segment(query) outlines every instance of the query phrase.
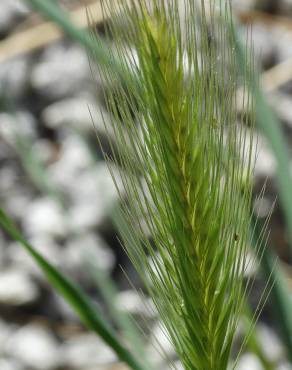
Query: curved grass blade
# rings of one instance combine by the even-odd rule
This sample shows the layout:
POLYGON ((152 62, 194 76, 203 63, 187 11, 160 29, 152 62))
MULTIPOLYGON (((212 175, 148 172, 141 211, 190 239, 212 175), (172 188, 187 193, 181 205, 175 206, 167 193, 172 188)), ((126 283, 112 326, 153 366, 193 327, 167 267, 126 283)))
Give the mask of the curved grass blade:
MULTIPOLYGON (((286 281, 280 266, 276 261, 277 257, 273 252, 273 246, 269 245, 264 248, 261 260, 261 267, 265 278, 272 277, 274 283, 270 293, 270 298, 272 302, 273 312, 276 319, 276 322, 280 330, 281 336, 286 348, 288 357, 292 362, 292 314, 291 316, 292 308, 292 303, 289 290, 288 289, 286 281)), ((254 237, 256 240, 262 227, 260 220, 257 220, 255 226, 254 237)))
POLYGON ((0 224, 13 239, 19 242, 30 255, 41 269, 52 286, 59 292, 75 311, 86 326, 97 334, 110 346, 120 359, 129 365, 134 370, 146 370, 142 364, 121 344, 117 336, 106 322, 103 321, 102 316, 90 301, 83 291, 76 285, 66 277, 35 250, 25 239, 18 230, 12 221, 0 207, 0 224))
POLYGON ((44 0, 26 0, 33 8, 58 25, 62 29, 65 34, 83 46, 90 54, 90 56, 93 52, 95 56, 98 63, 102 65, 108 65, 116 71, 120 71, 120 67, 118 61, 112 57, 108 50, 108 46, 99 38, 98 40, 90 35, 90 33, 85 30, 81 30, 72 23, 67 13, 59 6, 55 2, 44 0))
POLYGON ((256 328, 253 324, 253 314, 250 307, 247 301, 244 307, 243 323, 244 321, 245 325, 244 326, 248 328, 252 328, 247 340, 246 347, 251 351, 256 354, 256 355, 262 364, 264 369, 267 370, 275 370, 275 366, 273 362, 266 356, 261 345, 256 328))
MULTIPOLYGON (((290 250, 292 251, 292 199, 291 194, 292 184, 292 180, 290 172, 290 163, 287 144, 282 131, 280 123, 276 116, 267 102, 257 82, 258 71, 253 68, 250 72, 250 87, 255 100, 256 124, 267 139, 273 152, 277 165, 277 171, 276 180, 278 181, 279 197, 284 214, 288 233, 290 250)), ((266 278, 272 277, 274 284, 271 291, 271 298, 273 302, 273 307, 275 307, 274 314, 278 318, 277 322, 279 326, 282 338, 285 344, 289 358, 292 362, 292 318, 291 314, 292 306, 290 296, 284 276, 280 266, 275 263, 277 256, 273 253, 273 249, 270 244, 264 249, 261 261, 261 268, 266 278)), ((236 55, 240 71, 243 75, 246 68, 246 56, 245 49, 242 44, 234 27, 230 24, 230 30, 233 35, 236 42, 236 55)), ((261 232, 262 225, 260 225, 260 220, 255 221, 253 218, 254 230, 254 240, 257 245, 257 239, 261 232)))
MULTIPOLYGON (((281 129, 281 123, 274 113, 267 101, 257 82, 258 81, 259 71, 254 67, 249 71, 250 75, 250 86, 255 102, 256 124, 266 138, 272 151, 277 164, 275 177, 278 184, 280 202, 285 216, 285 218, 289 240, 290 252, 292 255, 292 198, 291 194, 292 184, 292 180, 290 168, 290 162, 287 142, 281 129)), ((239 38, 235 28, 230 23, 230 31, 234 38, 235 42, 235 48, 239 69, 242 75, 245 73, 247 64, 246 51, 239 38)))
POLYGON ((142 334, 133 320, 127 313, 119 309, 116 302, 118 292, 116 287, 114 283, 108 274, 104 271, 95 263, 93 262, 97 260, 94 255, 90 255, 86 257, 85 263, 88 267, 89 272, 95 283, 104 300, 112 318, 122 331, 125 336, 134 350, 136 354, 138 354, 140 358, 143 358, 143 363, 146 364, 145 351, 144 352, 145 344, 142 338, 142 334))

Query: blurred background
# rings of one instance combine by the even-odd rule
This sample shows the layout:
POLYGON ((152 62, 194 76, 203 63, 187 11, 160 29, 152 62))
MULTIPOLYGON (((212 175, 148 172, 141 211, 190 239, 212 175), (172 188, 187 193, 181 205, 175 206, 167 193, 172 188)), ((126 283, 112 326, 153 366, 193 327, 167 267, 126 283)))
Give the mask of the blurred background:
MULTIPOLYGON (((168 357, 176 362, 175 355, 162 330, 151 302, 136 291, 141 285, 119 242, 118 232, 112 220, 112 211, 117 205, 118 197, 96 139, 96 130, 102 140, 106 140, 102 120, 109 119, 102 93, 102 82, 97 71, 91 72, 87 49, 89 45, 81 31, 88 25, 86 6, 90 11, 93 25, 102 37, 104 26, 98 0, 27 0, 0 0, 0 204, 15 221, 29 241, 56 266, 80 284, 102 311, 105 319, 111 320, 100 285, 94 277, 88 261, 88 255, 107 283, 115 285, 116 293, 112 296, 119 310, 132 314, 147 334, 146 344, 149 357, 162 369, 167 367, 161 355, 153 346, 156 340, 160 342, 168 357), (48 9, 40 4, 49 4, 48 9)), ((282 135, 280 145, 272 142, 276 135, 261 128, 258 139, 259 151, 255 174, 254 189, 255 199, 265 184, 265 192, 262 201, 255 200, 255 209, 260 221, 264 222, 276 200, 268 228, 270 236, 263 262, 248 272, 249 277, 256 276, 254 286, 238 335, 242 335, 250 322, 267 277, 276 275, 276 282, 238 364, 239 370, 292 370, 292 315, 291 216, 292 189, 290 182, 292 127, 292 0, 233 0, 240 33, 252 24, 252 37, 257 64, 261 70, 261 86, 266 100, 272 108, 275 118, 266 110, 267 117, 282 135), (276 255, 279 259, 279 269, 273 262, 276 255)), ((0 229, 0 370, 91 370, 120 369, 124 367, 109 348, 93 334, 85 330, 69 307, 50 287, 40 271, 23 249, 0 229)))

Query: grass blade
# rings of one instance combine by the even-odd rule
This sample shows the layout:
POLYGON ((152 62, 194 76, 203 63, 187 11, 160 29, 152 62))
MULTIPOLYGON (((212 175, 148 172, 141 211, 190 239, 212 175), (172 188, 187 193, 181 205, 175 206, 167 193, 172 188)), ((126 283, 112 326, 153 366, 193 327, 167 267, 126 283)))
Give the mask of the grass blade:
MULTIPOLYGON (((270 292, 270 299, 272 302, 272 307, 275 318, 275 321, 278 327, 290 361, 292 361, 292 305, 291 296, 281 267, 277 261, 277 258, 273 251, 273 247, 269 244, 266 244, 262 251, 261 262, 261 268, 265 281, 269 280, 273 282, 270 292)), ((252 237, 252 245, 258 245, 261 241, 262 230, 266 227, 260 219, 255 220, 253 216, 252 220, 254 229, 252 237)))
POLYGON ((259 89, 255 90, 257 110, 257 122, 259 127, 269 143, 277 163, 277 173, 276 178, 278 182, 279 196, 280 201, 285 217, 289 239, 290 251, 292 251, 292 196, 291 198, 292 181, 290 173, 290 161, 288 152, 287 143, 282 132, 279 120, 276 117, 267 103, 263 95, 259 89))
POLYGON ((80 29, 73 24, 70 19, 67 13, 60 7, 54 2, 45 0, 26 0, 29 5, 39 12, 44 16, 52 21, 60 27, 66 35, 80 44, 88 51, 90 55, 94 54, 96 61, 102 65, 110 65, 115 71, 120 71, 120 69, 118 61, 112 57, 111 53, 109 52, 108 47, 100 38, 98 40, 90 35, 90 33, 85 30, 80 29))
POLYGON ((145 350, 145 343, 142 339, 141 335, 143 334, 138 330, 137 323, 136 325, 133 318, 125 312, 118 308, 117 303, 117 298, 118 292, 116 287, 114 283, 111 279, 109 275, 104 271, 94 262, 95 260, 94 255, 90 255, 86 257, 86 264, 91 275, 95 283, 105 302, 111 316, 114 321, 119 327, 134 350, 136 354, 139 354, 139 358, 143 358, 143 363, 147 364, 146 363, 145 350))
POLYGON ((271 299, 273 303, 272 305, 277 324, 280 330, 282 338, 286 348, 289 359, 292 363, 292 316, 291 314, 292 310, 292 306, 290 297, 290 293, 288 289, 286 281, 282 271, 278 264, 275 265, 275 257, 274 253, 269 249, 271 248, 266 248, 263 256, 261 265, 263 272, 266 277, 272 276, 274 283, 273 287, 271 291, 271 299))
MULTIPOLYGON (((272 151, 277 164, 275 177, 278 183, 279 195, 280 202, 284 213, 287 228, 287 232, 289 239, 290 250, 292 254, 292 199, 291 194, 292 184, 292 180, 290 172, 290 162, 287 142, 281 129, 281 124, 280 122, 269 105, 257 82, 258 81, 259 71, 254 67, 249 70, 250 76, 250 87, 254 97, 255 102, 256 124, 266 138, 272 151)), ((247 61, 245 49, 238 36, 235 29, 231 27, 231 32, 234 36, 236 40, 236 55, 239 67, 243 76, 245 74, 247 61)))
MULTIPOLYGON (((287 143, 281 129, 281 124, 267 102, 265 97, 261 89, 257 83, 259 72, 253 68, 250 72, 250 87, 254 96, 255 100, 256 123, 259 128, 266 138, 272 150, 277 164, 276 171, 276 178, 278 182, 279 196, 280 202, 284 213, 289 240, 290 249, 292 252, 292 199, 291 195, 292 183, 290 172, 290 163, 287 143)), ((292 306, 289 293, 283 272, 278 264, 276 264, 276 256, 273 252, 273 248, 269 245, 264 249, 261 261, 261 267, 266 278, 272 278, 274 284, 271 293, 271 298, 273 302, 274 311, 281 333, 284 344, 285 343, 289 358, 292 362, 292 318, 291 314, 292 306)), ((236 40, 236 53, 238 64, 243 75, 246 69, 246 59, 245 50, 235 30, 231 25, 231 32, 234 36, 236 40)), ((255 242, 260 233, 263 226, 258 219, 255 223, 255 242)))
POLYGON ((0 224, 12 238, 20 243, 32 257, 43 272, 51 284, 64 298, 71 306, 79 316, 85 325, 96 333, 112 348, 119 358, 130 366, 134 370, 145 370, 144 368, 136 359, 119 341, 119 340, 108 324, 104 322, 101 315, 81 289, 72 282, 59 271, 44 258, 25 240, 12 221, 1 208, 0 210, 0 224))

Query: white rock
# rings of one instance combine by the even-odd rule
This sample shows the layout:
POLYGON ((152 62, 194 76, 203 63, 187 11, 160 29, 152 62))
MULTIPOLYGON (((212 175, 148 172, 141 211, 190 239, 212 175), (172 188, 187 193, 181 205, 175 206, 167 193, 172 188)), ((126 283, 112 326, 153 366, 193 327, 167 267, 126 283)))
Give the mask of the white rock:
MULTIPOLYGON (((71 208, 69 213, 70 223, 71 228, 75 230, 80 233, 93 228, 98 225, 102 223, 105 215, 105 211, 97 203, 93 203, 87 200, 82 202, 75 203, 71 208)), ((96 202, 98 198, 91 199, 96 202)))
POLYGON ((8 341, 5 347, 5 350, 7 354, 15 358, 19 361, 24 364, 25 368, 36 370, 53 370, 59 366, 60 358, 61 353, 60 353, 58 345, 54 338, 48 330, 40 326, 34 324, 30 324, 20 329, 15 332, 8 341))
POLYGON ((158 323, 153 330, 150 338, 150 342, 147 348, 148 357, 151 359, 154 364, 163 364, 167 359, 171 359, 175 356, 175 352, 174 348, 169 339, 168 335, 162 325, 162 324, 158 323))
POLYGON ((39 62, 32 71, 31 78, 31 84, 41 94, 52 99, 57 99, 69 95, 73 95, 77 90, 79 93, 84 85, 93 84, 90 72, 88 57, 83 49, 75 45, 69 45, 58 43, 46 48, 39 62))
MULTIPOLYGON (((182 362, 178 360, 174 362, 175 370, 184 370, 184 367, 182 363, 180 363, 182 362)), ((168 369, 170 368, 169 366, 168 369)))
POLYGON ((268 217, 273 208, 273 206, 274 200, 264 196, 263 196, 259 198, 255 198, 253 208, 254 206, 254 210, 256 217, 260 218, 264 218, 268 217))
POLYGON ((0 361, 0 369, 3 370, 24 370, 24 369, 21 364, 18 363, 18 362, 11 358, 7 359, 8 358, 1 358, 0 361))
MULTIPOLYGON (((288 125, 291 130, 292 126, 292 110, 291 112, 292 99, 290 94, 286 94, 278 92, 274 93, 269 96, 269 102, 277 115, 281 121, 282 121, 287 125, 288 125)), ((292 43, 292 38, 291 41, 292 43)))
POLYGON ((3 168, 0 168, 0 185, 1 193, 5 194, 14 186, 15 182, 17 179, 17 175, 15 169, 10 166, 3 166, 3 168))
POLYGON ((242 355, 239 360, 236 369, 239 370, 264 370, 264 368, 261 363, 257 356, 251 353, 246 353, 242 355))
POLYGON ((50 141, 46 139, 38 139, 38 140, 32 143, 32 156, 33 156, 37 157, 39 161, 45 165, 55 160, 56 149, 53 143, 50 141))
POLYGON ((276 44, 275 39, 271 37, 269 28, 263 25, 259 24, 255 24, 252 29, 251 35, 252 39, 254 54, 261 67, 265 69, 272 66, 276 59, 276 44))
POLYGON ((0 134, 7 142, 15 147, 18 147, 18 142, 22 137, 26 140, 31 140, 36 138, 36 125, 34 117, 28 112, 22 111, 18 111, 13 114, 5 113, 0 113, 0 134))
POLYGON ((65 218, 61 207, 59 203, 55 200, 51 198, 47 197, 43 197, 35 200, 30 204, 23 219, 23 226, 27 234, 30 236, 42 234, 47 234, 53 236, 62 236, 66 235, 67 230, 65 218))
MULTIPOLYGON (((14 219, 21 219, 24 215, 34 195, 32 193, 32 189, 27 186, 20 186, 20 184, 13 182, 10 187, 8 187, 6 192, 2 192, 2 194, 6 194, 6 198, 5 209, 10 216, 14 219)), ((15 173, 15 177, 18 181, 19 178, 15 173)), ((1 170, 0 176, 2 176, 2 172, 1 170)), ((1 184, 0 187, 1 190, 1 184)), ((8 169, 10 168, 5 168, 8 169)))
MULTIPOLYGON (((7 97, 11 99, 17 99, 21 97, 24 93, 28 85, 29 68, 30 58, 21 56, 23 57, 19 57, 0 64, 0 85, 4 91, 7 97)), ((0 31, 1 29, 1 8, 0 10, 0 31)), ((11 0, 8 0, 8 2, 13 3, 11 0)))
POLYGON ((93 135, 96 128, 99 131, 104 132, 104 121, 109 123, 109 117, 107 112, 97 105, 97 100, 87 94, 87 95, 65 99, 54 103, 48 106, 42 113, 42 118, 46 125, 51 128, 72 127, 83 132, 92 132, 93 135))
POLYGON ((14 306, 31 304, 37 300, 39 294, 38 289, 34 282, 30 278, 28 274, 24 271, 19 269, 15 269, 11 268, 0 272, 0 304, 10 305, 14 306))
POLYGON ((19 18, 27 14, 29 10, 26 4, 20 0, 1 0, 0 9, 0 32, 4 32, 10 28, 17 20, 19 18))
POLYGON ((279 366, 277 366, 276 370, 292 370, 292 365, 289 363, 284 363, 280 364, 279 366))
MULTIPOLYGON (((0 166, 0 193, 2 197, 2 206, 6 211, 14 220, 18 220, 22 217, 26 210, 33 195, 33 190, 29 184, 23 181, 23 177, 20 181, 20 176, 22 175, 13 159, 14 157, 12 154, 11 161, 6 161, 6 165, 0 166)), ((0 142, 0 147, 2 144, 0 142)))
POLYGON ((255 176, 268 178, 266 177, 268 177, 272 178, 275 174, 276 168, 276 162, 274 157, 270 149, 266 140, 266 139, 259 135, 258 138, 257 144, 258 148, 257 156, 255 166, 255 176))
POLYGON ((4 194, 8 196, 8 195, 15 186, 15 182, 17 181, 17 174, 15 170, 16 169, 11 166, 2 166, 4 167, 0 168, 0 186, 1 194, 4 194))
MULTIPOLYGON (((73 309, 69 304, 58 292, 52 290, 50 299, 55 310, 58 315, 58 317, 60 317, 65 320, 69 323, 77 324, 79 327, 80 323, 80 319, 76 313, 73 309)), ((74 275, 73 278, 74 280, 74 275)))
POLYGON ((155 308, 151 299, 149 298, 143 297, 137 292, 133 290, 124 290, 126 291, 119 292, 116 298, 116 304, 119 309, 124 311, 132 315, 138 315, 144 318, 154 318, 157 314, 155 308))
POLYGON ((263 324, 258 324, 257 327, 257 334, 258 340, 262 348, 262 350, 266 358, 271 362, 276 363, 279 361, 283 358, 284 358, 285 352, 284 354, 284 349, 279 339, 275 333, 267 326, 263 324))
POLYGON ((84 235, 80 235, 69 240, 65 247, 64 256, 64 267, 70 270, 82 272, 84 269, 86 258, 94 258, 94 262, 98 268, 108 272, 111 271, 114 266, 115 262, 115 256, 106 244, 104 240, 100 236, 91 233, 84 235))
POLYGON ((61 347, 61 349, 63 356, 64 367, 65 366, 73 370, 78 369, 91 368, 99 368, 100 366, 107 365, 116 361, 116 357, 112 350, 93 334, 84 334, 69 340, 61 347))
POLYGON ((249 129, 245 129, 245 134, 246 139, 244 143, 242 143, 243 146, 241 150, 244 152, 245 160, 250 150, 251 150, 255 159, 255 166, 254 170, 256 178, 271 178, 275 175, 276 167, 276 162, 272 152, 266 139, 262 135, 258 133, 253 135, 253 138, 250 137, 251 133, 249 129))
POLYGON ((66 136, 63 140, 58 160, 47 168, 48 174, 52 180, 61 190, 67 194, 71 192, 72 187, 74 188, 74 184, 79 178, 82 173, 89 168, 92 162, 92 158, 90 154, 88 149, 82 141, 80 137, 73 135, 69 135, 71 136, 66 136))
MULTIPOLYGON (((39 280, 47 282, 47 281, 43 273, 32 258, 17 242, 13 242, 8 246, 6 254, 8 259, 15 267, 23 269, 31 274, 39 280)), ((47 235, 38 234, 40 235, 34 235, 32 238, 28 238, 28 240, 40 254, 53 264, 58 267, 62 267, 63 257, 63 250, 56 245, 52 238, 47 235)))
POLYGON ((81 231, 100 225, 107 216, 109 211, 113 205, 115 201, 117 201, 119 197, 113 181, 106 165, 103 163, 88 171, 76 178, 70 189, 73 203, 71 208, 69 211, 70 222, 73 229, 81 231))
POLYGON ((232 4, 234 9, 241 11, 248 11, 253 10, 257 1, 258 0, 232 0, 232 4))
MULTIPOLYGON (((3 352, 3 350, 4 346, 11 335, 11 333, 12 329, 5 323, 1 321, 0 322, 0 357, 2 356, 3 352)), ((2 368, 0 365, 0 369, 2 370, 2 368)))
POLYGON ((292 36, 290 31, 284 28, 278 27, 271 35, 276 41, 277 62, 278 63, 283 62, 292 57, 292 49, 291 45, 292 41, 292 36))

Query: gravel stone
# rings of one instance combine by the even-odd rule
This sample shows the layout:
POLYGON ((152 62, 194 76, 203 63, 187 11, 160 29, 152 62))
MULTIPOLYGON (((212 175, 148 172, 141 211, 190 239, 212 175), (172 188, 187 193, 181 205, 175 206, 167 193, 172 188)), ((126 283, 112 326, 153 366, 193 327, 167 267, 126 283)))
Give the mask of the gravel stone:
POLYGON ((50 140, 44 139, 39 139, 33 143, 31 148, 32 152, 31 152, 33 157, 34 156, 45 166, 51 163, 55 160, 56 152, 56 148, 50 140))
POLYGON ((285 93, 277 92, 278 93, 273 93, 269 98, 269 102, 273 108, 275 112, 281 121, 287 125, 291 130, 292 128, 292 111, 291 109, 292 99, 291 95, 285 93))
POLYGON ((31 280, 29 276, 24 270, 16 269, 12 267, 12 268, 0 272, 0 304, 4 305, 15 306, 21 306, 31 304, 35 302, 38 298, 39 294, 38 289, 35 283, 31 280))
POLYGON ((157 323, 154 327, 152 331, 147 349, 148 357, 152 360, 154 364, 158 365, 162 365, 165 361, 167 356, 167 359, 171 359, 175 357, 175 351, 168 337, 166 332, 161 323, 157 323))
POLYGON ((261 363, 257 356, 251 353, 244 353, 240 358, 237 365, 237 370, 264 370, 264 368, 261 363))
POLYGON ((31 140, 36 139, 36 123, 33 115, 28 112, 23 111, 19 111, 12 114, 4 113, 0 113, 0 135, 10 144, 15 147, 19 146, 18 140, 22 138, 25 140, 31 140))
POLYGON ((20 0, 1 0, 0 22, 0 34, 2 34, 6 32, 21 18, 29 12, 29 9, 25 3, 20 0))
POLYGON ((283 363, 279 365, 276 369, 277 370, 292 370, 292 365, 288 363, 283 363))
POLYGON ((90 85, 93 84, 89 66, 88 58, 85 51, 79 46, 63 43, 58 43, 46 48, 40 60, 33 69, 31 75, 31 83, 38 93, 52 100, 56 100, 66 96, 72 96, 78 91, 87 90, 90 85))
MULTIPOLYGON (((30 57, 23 57, 23 56, 4 62, 0 63, 0 91, 7 97, 12 100, 14 99, 17 100, 21 99, 25 93, 28 87, 29 83, 29 65, 31 61, 30 57)), ((0 22, 0 33, 1 31, 1 23, 2 5, 1 1, 0 22)), ((8 0, 8 2, 13 3, 11 0, 8 0)))
POLYGON ((100 340, 93 334, 85 334, 69 340, 62 345, 61 350, 63 357, 64 365, 73 370, 77 369, 92 368, 97 368, 100 366, 108 365, 116 361, 116 357, 112 350, 100 340))
POLYGON ((94 258, 97 267, 109 273, 113 268, 115 264, 115 256, 105 242, 101 237, 95 234, 89 233, 90 234, 80 235, 75 237, 68 241, 65 247, 64 256, 64 266, 69 270, 76 271, 80 271, 84 270, 84 265, 87 257, 94 258))
POLYGON ((0 358, 0 369, 3 370, 25 370, 22 365, 13 359, 12 358, 6 359, 8 358, 0 358))
MULTIPOLYGON (((27 210, 31 202, 32 197, 33 197, 32 193, 32 189, 27 186, 21 186, 17 185, 19 180, 19 178, 15 173, 13 177, 16 181, 11 184, 11 187, 6 187, 6 191, 1 191, 2 185, 1 183, 2 177, 0 183, 0 190, 1 194, 5 196, 4 205, 5 203, 5 209, 10 216, 11 217, 18 220, 24 217, 27 210)), ((9 167, 7 167, 2 170, 9 170, 9 167)), ((0 171, 0 178, 2 175, 2 171, 0 171)), ((7 172, 9 171, 3 171, 3 173, 7 172)))
POLYGON ((256 59, 262 68, 266 69, 270 67, 275 63, 277 55, 277 50, 275 40, 276 39, 272 38, 268 31, 268 28, 263 25, 255 23, 252 28, 252 34, 251 32, 253 48, 256 59))
POLYGON ((42 234, 46 234, 52 236, 58 237, 62 237, 66 235, 67 229, 64 215, 61 207, 59 203, 50 197, 36 198, 29 206, 23 219, 23 226, 27 234, 31 236, 42 234))
POLYGON ((283 62, 288 59, 292 57, 292 36, 291 32, 286 30, 279 27, 279 28, 274 30, 272 37, 276 42, 277 63, 283 62))
POLYGON ((262 350, 266 358, 271 362, 276 363, 283 359, 285 354, 284 349, 279 339, 275 333, 267 326, 263 324, 258 324, 257 327, 257 332, 258 340, 262 347, 262 350))
POLYGON ((256 5, 257 1, 258 0, 243 0, 245 1, 239 0, 232 0, 232 4, 234 8, 235 9, 239 11, 249 11, 254 9, 256 5))
POLYGON ((6 345, 5 348, 7 354, 16 358, 19 362, 23 364, 26 369, 41 370, 51 370, 55 369, 59 366, 60 354, 58 344, 50 332, 45 328, 32 323, 19 329, 11 336, 6 345))
MULTIPOLYGON (((30 255, 17 243, 15 242, 10 244, 6 252, 7 257, 11 264, 16 267, 21 268, 29 273, 34 277, 43 282, 43 281, 48 282, 47 281, 42 272, 30 255)), ((27 239, 35 248, 38 252, 56 266, 61 267, 63 263, 63 254, 62 249, 57 246, 52 237, 43 234, 39 234, 27 239)))
POLYGON ((256 143, 258 148, 256 164, 255 165, 255 177, 258 178, 273 178, 275 174, 276 168, 276 162, 274 157, 267 143, 266 139, 259 135, 258 135, 257 139, 257 143, 256 143))
POLYGON ((116 303, 117 307, 122 310, 132 315, 139 316, 142 318, 149 318, 147 319, 153 318, 157 316, 157 312, 153 303, 151 299, 142 296, 137 292, 133 290, 125 290, 117 294, 116 303))
POLYGON ((87 94, 87 95, 69 98, 56 102, 46 107, 42 114, 42 119, 48 128, 49 127, 55 129, 70 127, 72 127, 77 130, 86 133, 93 132, 96 130, 103 133, 105 132, 104 125, 104 121, 109 123, 109 117, 107 112, 102 108, 97 105, 97 101, 94 97, 87 94))
MULTIPOLYGON (((0 356, 4 355, 3 354, 3 350, 4 346, 9 338, 11 334, 11 329, 7 324, 0 320, 0 356)), ((2 368, 0 365, 0 369, 2 370, 2 368)))
POLYGON ((108 215, 109 211, 113 205, 119 198, 119 197, 106 164, 101 163, 89 171, 84 173, 78 177, 72 185, 71 190, 72 198, 73 202, 72 207, 69 212, 69 215, 71 226, 74 230, 79 230, 80 233, 88 229, 102 225, 108 215))
MULTIPOLYGON (((74 184, 79 178, 90 166, 92 162, 92 158, 90 154, 88 149, 83 142, 80 137, 74 135, 70 135, 63 138, 62 145, 60 151, 58 160, 47 167, 47 171, 48 175, 56 185, 61 191, 68 195, 72 193, 72 188, 75 189, 74 184)), ((76 191, 78 194, 78 189, 76 191)))

